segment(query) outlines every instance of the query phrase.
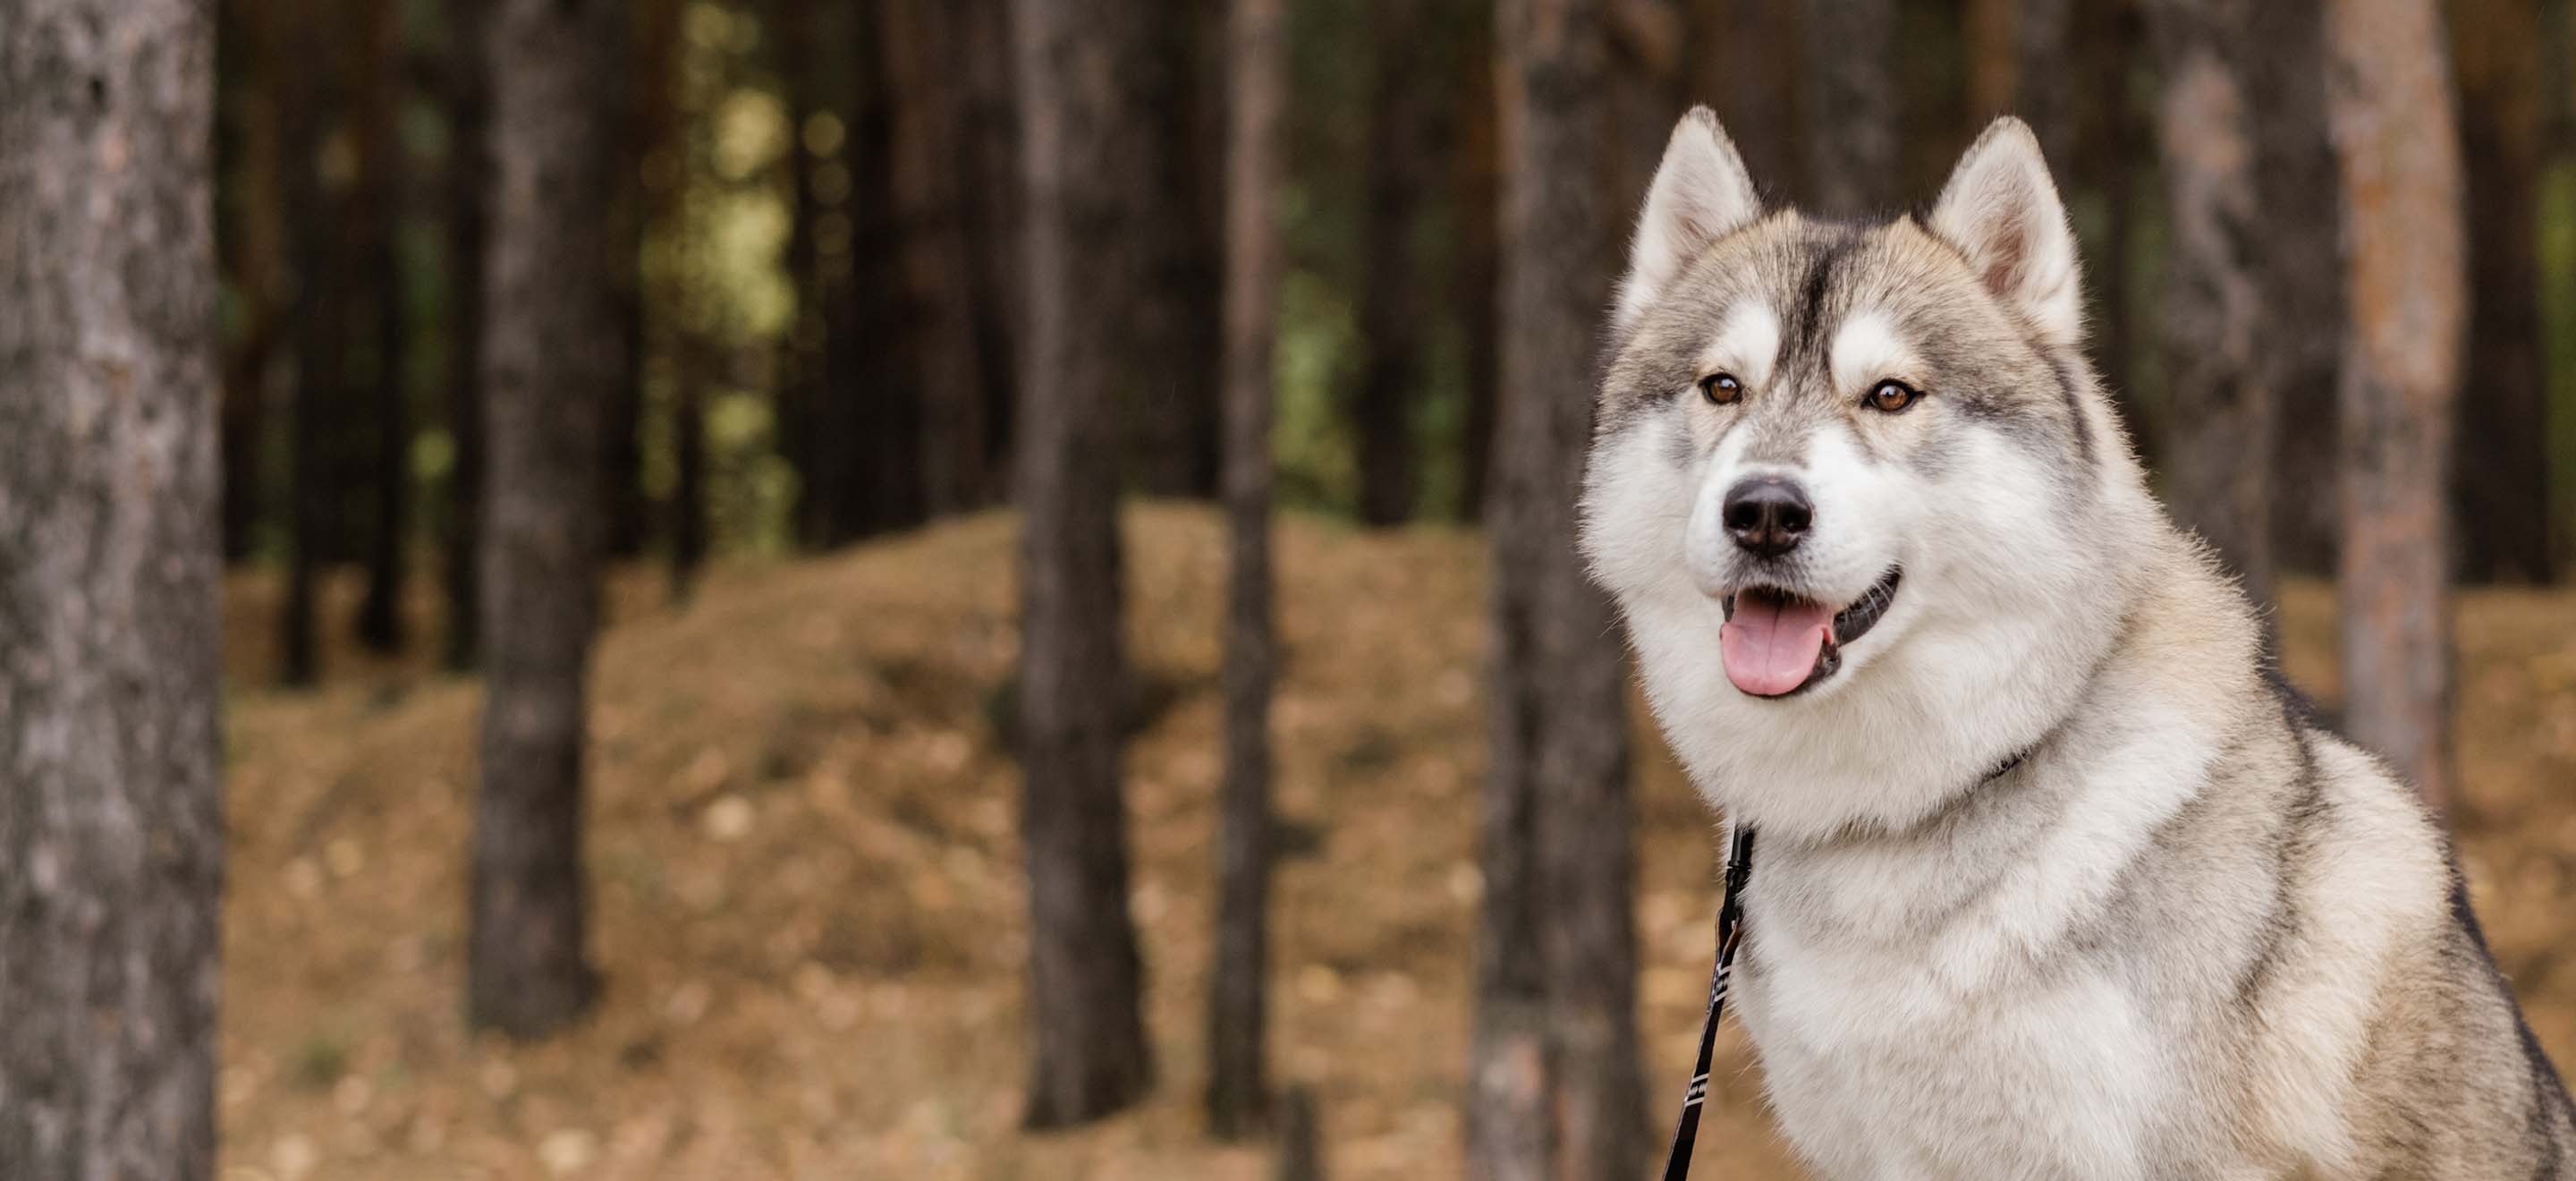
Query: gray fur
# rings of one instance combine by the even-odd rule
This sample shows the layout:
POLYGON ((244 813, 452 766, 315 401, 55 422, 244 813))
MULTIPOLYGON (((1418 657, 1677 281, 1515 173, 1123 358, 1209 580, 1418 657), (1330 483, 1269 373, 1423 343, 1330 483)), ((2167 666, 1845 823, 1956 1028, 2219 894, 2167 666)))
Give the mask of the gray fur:
POLYGON ((1764 831, 1736 990, 1784 1131, 1822 1176, 1837 1178, 2576 1178, 2576 1112, 2486 951, 2440 827, 2381 763, 2329 731, 2265 670, 2253 608, 2157 504, 2082 350, 2071 236, 2028 131, 2007 119, 1977 143, 1928 217, 1854 226, 1759 209, 1721 131, 1685 120, 1659 178, 1615 327, 1585 495, 1585 549, 1626 615, 1650 702, 1710 803, 1764 831), (1890 612, 1811 689, 1776 699, 1739 694, 1718 670, 1723 596, 1757 583, 1836 607, 1894 562, 1906 572, 1890 612), (1705 526, 1716 492, 1749 471, 1805 480, 1818 500, 1812 537, 1786 559, 1748 559, 1705 526), (1732 406, 1709 405, 1696 390, 1710 365, 1742 366, 1746 393, 1732 406), (1869 409, 1862 394, 1888 376, 1924 391, 1900 414, 1869 409), (1732 213, 1653 225, 1657 209, 1732 213))

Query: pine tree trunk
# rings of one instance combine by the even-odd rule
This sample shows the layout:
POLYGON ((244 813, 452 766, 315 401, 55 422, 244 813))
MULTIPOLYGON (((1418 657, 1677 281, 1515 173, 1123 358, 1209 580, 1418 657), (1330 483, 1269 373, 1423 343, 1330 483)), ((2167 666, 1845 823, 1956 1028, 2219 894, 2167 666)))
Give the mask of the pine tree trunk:
POLYGON ((1269 721, 1275 663, 1270 527, 1273 476, 1270 443, 1273 350, 1282 255, 1275 204, 1282 177, 1279 142, 1286 99, 1283 0, 1232 0, 1229 17, 1231 95, 1227 160, 1227 264, 1225 300, 1224 501, 1231 546, 1223 685, 1225 738, 1221 832, 1218 857, 1218 912, 1208 1011, 1209 1081, 1206 1097, 1211 1131, 1223 1139, 1244 1136, 1263 1124, 1269 1097, 1265 1054, 1271 840, 1269 721))
POLYGON ((268 396, 279 340, 285 328, 281 298, 283 225, 279 208, 277 92, 271 22, 264 14, 236 4, 219 11, 217 176, 218 250, 222 270, 239 294, 242 330, 225 357, 220 432, 223 462, 222 549, 227 564, 243 563, 255 556, 267 507, 263 497, 268 396))
MULTIPOLYGON (((863 458, 847 517, 861 537, 911 527, 927 518, 922 386, 904 364, 903 344, 909 332, 902 265, 905 233, 898 190, 891 61, 881 21, 864 18, 857 23, 854 68, 858 97, 849 122, 849 162, 856 180, 851 201, 853 232, 847 256, 827 259, 825 368, 829 397, 848 407, 857 433, 850 443, 863 458)), ((822 463, 848 462, 845 454, 822 456, 822 463)))
POLYGON ((2553 582, 2553 525, 2549 480, 2548 388, 2541 355, 2537 208, 2542 142, 2542 29, 2537 0, 2452 0, 2466 181, 2472 294, 2467 376, 2453 464, 2463 580, 2553 582))
POLYGON ((1609 132, 1608 48, 1599 0, 1518 0, 1503 7, 1498 32, 1505 78, 1503 384, 1489 535, 1494 539, 1493 747, 1488 780, 1477 1026, 1470 1073, 1469 1174, 1479 1177, 1631 1178, 1643 1175, 1646 1121, 1634 1023, 1635 943, 1629 905, 1634 869, 1628 789, 1623 660, 1607 602, 1586 576, 1575 548, 1575 505, 1590 425, 1595 335, 1609 292, 1626 210, 1606 192, 1620 142, 1609 132))
MULTIPOLYGON (((324 461, 325 441, 344 376, 346 333, 341 276, 333 233, 339 212, 324 189, 321 160, 329 112, 339 99, 328 67, 280 72, 289 79, 281 112, 282 202, 293 247, 295 341, 286 480, 289 556, 280 620, 281 681, 288 686, 309 686, 318 679, 317 595, 334 494, 324 461)), ((325 62, 320 46, 329 42, 321 9, 311 2, 288 5, 281 40, 296 61, 325 62)))
POLYGON ((1797 18, 1804 5, 1770 0, 1688 0, 1684 13, 1684 83, 1690 99, 1715 109, 1752 175, 1769 184, 1787 186, 1803 175, 1804 163, 1797 154, 1802 104, 1800 58, 1803 51, 1797 18))
POLYGON ((1023 830, 1031 911, 1029 1008, 1036 1037, 1024 1121, 1038 1128, 1085 1122, 1119 1110, 1142 1098, 1153 1073, 1141 1018, 1142 969, 1128 903, 1128 866, 1120 769, 1118 710, 1124 682, 1116 474, 1116 383, 1124 353, 1123 336, 1151 278, 1130 237, 1153 212, 1149 143, 1156 133, 1152 89, 1139 86, 1153 48, 1150 14, 1120 0, 1022 0, 1014 13, 1027 205, 1028 368, 1020 405, 1017 493, 1023 514, 1023 628, 1020 681, 1023 830))
POLYGON ((970 69, 962 27, 967 11, 948 0, 885 0, 880 9, 894 115, 892 152, 906 302, 904 355, 922 402, 921 462, 926 512, 935 517, 961 512, 991 501, 994 484, 986 450, 991 356, 979 334, 977 293, 971 243, 974 207, 967 195, 978 182, 966 130, 970 69))
POLYGON ((1426 171, 1438 164, 1431 142, 1429 103, 1440 96, 1422 85, 1423 0, 1385 0, 1377 8, 1364 196, 1360 213, 1363 276, 1359 293, 1360 373, 1348 410, 1357 462, 1359 519, 1376 528, 1403 523, 1413 515, 1416 492, 1414 422, 1428 318, 1412 244, 1420 210, 1431 183, 1426 171))
POLYGON ((1468 521, 1482 520, 1486 509, 1500 375, 1499 309, 1500 201, 1500 133, 1490 6, 1478 5, 1486 11, 1473 22, 1459 117, 1460 133, 1453 204, 1455 270, 1450 300, 1460 311, 1466 387, 1462 429, 1459 517, 1468 521))
POLYGON ((1140 85, 1154 92, 1151 109, 1159 131, 1142 149, 1137 165, 1160 180, 1152 187, 1154 210, 1131 247, 1147 253, 1152 269, 1133 325, 1122 403, 1126 477, 1139 490, 1156 495, 1206 497, 1217 491, 1221 348, 1219 318, 1223 245, 1220 185, 1223 126, 1218 56, 1222 5, 1202 0, 1134 0, 1150 10, 1152 49, 1136 61, 1140 85))
POLYGON ((2466 295, 2459 154, 2440 16, 2431 0, 2329 0, 2326 6, 2327 105, 2344 197, 2345 293, 2352 320, 2341 389, 2341 495, 2344 525, 2340 575, 2345 721, 2356 740, 2386 756, 2437 810, 2448 806, 2451 780, 2447 719, 2452 658, 2446 556, 2451 535, 2446 481, 2466 295))
POLYGON ((354 632, 361 644, 378 653, 399 652, 405 640, 401 606, 407 570, 411 464, 411 419, 406 380, 408 340, 399 238, 408 180, 399 122, 405 95, 405 47, 399 13, 392 5, 372 6, 364 22, 373 66, 365 82, 358 131, 362 192, 359 215, 367 269, 366 296, 373 312, 372 424, 375 429, 372 520, 368 535, 367 585, 354 632))
POLYGON ((708 550, 707 458, 703 376, 698 365, 682 362, 674 404, 674 478, 669 509, 669 582, 672 600, 684 603, 690 596, 708 550))
POLYGON ((214 1175, 223 827, 220 749, 218 379, 213 173, 215 23, 212 6, 168 0, 0 0, 0 307, 0 563, 0 1161, 11 1178, 205 1179, 214 1175))
POLYGON ((445 101, 450 130, 445 182, 447 267, 447 421, 453 456, 447 481, 448 513, 444 569, 446 613, 445 662, 450 669, 465 670, 477 664, 480 639, 480 522, 483 515, 485 431, 483 419, 482 354, 492 174, 490 137, 489 0, 451 0, 446 6, 449 38, 445 101))
POLYGON ((962 92, 958 152, 962 176, 961 233, 967 245, 967 276, 983 387, 983 467, 991 482, 988 499, 1006 496, 1015 416, 1022 292, 1020 288, 1022 244, 1018 128, 1008 0, 950 0, 946 7, 953 12, 962 92))
POLYGON ((820 110, 812 63, 816 32, 811 0, 776 0, 768 12, 787 122, 798 133, 786 154, 789 224, 782 266, 795 304, 794 319, 778 344, 776 404, 781 456, 798 480, 795 529, 799 543, 812 548, 834 544, 842 531, 833 524, 849 496, 841 488, 851 465, 822 463, 841 438, 826 429, 823 341, 828 329, 823 310, 819 247, 815 230, 823 209, 813 187, 820 152, 802 134, 820 110))
POLYGON ((2339 373, 2345 336, 2341 228, 2334 217, 2277 215, 2280 210, 2303 208, 2338 185, 2335 157, 2326 132, 2323 11, 2313 3, 2254 5, 2251 37, 2265 48, 2254 83, 2259 185, 2273 217, 2266 220, 2254 259, 2267 302, 2272 334, 2263 345, 2283 429, 2275 432, 2272 519, 2276 567, 2324 574, 2333 571, 2338 518, 2335 495, 2339 373))
POLYGON ((1897 199, 1903 161, 1899 141, 1898 108, 1900 68, 1896 48, 1898 14, 1893 0, 1798 0, 1803 50, 1802 118, 1807 140, 1807 189, 1815 212, 1836 218, 1887 213, 1897 199))
POLYGON ((2269 47, 2253 42, 2251 6, 2229 0, 2150 0, 2144 7, 2163 86, 2158 124, 2169 241, 2165 290, 2159 302, 2169 435, 2164 450, 2167 501, 2180 523, 2202 536, 2255 602, 2269 603, 2273 587, 2269 511, 2274 499, 2270 462, 2278 418, 2266 351, 2279 346, 2259 268, 2250 254, 2263 248, 2265 226, 2283 208, 2263 201, 2258 172, 2258 98, 2252 78, 2269 47))
POLYGON ((483 373, 490 447, 483 542, 486 699, 481 742, 482 787, 474 836, 469 947, 469 1016, 475 1024, 530 1038, 560 1029, 590 1003, 597 981, 586 960, 582 836, 587 665, 595 626, 605 521, 600 486, 603 433, 618 377, 619 330, 614 307, 613 230, 600 215, 615 194, 610 169, 619 111, 617 53, 625 5, 614 0, 502 0, 490 34, 497 180, 487 282, 483 373))

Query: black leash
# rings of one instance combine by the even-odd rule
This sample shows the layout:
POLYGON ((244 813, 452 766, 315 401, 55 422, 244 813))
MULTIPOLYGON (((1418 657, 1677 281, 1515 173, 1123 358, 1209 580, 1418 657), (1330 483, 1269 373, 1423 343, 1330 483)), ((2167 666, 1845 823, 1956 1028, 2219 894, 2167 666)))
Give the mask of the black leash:
MULTIPOLYGON (((1712 1065, 1714 1040, 1721 1017, 1732 969, 1742 937, 1743 893, 1751 875, 1755 832, 1748 823, 1734 827, 1724 875, 1724 895, 1717 921, 1717 955, 1712 974, 1710 994, 1694 1066, 1662 1181, 1686 1181, 1712 1065)), ((2035 747, 2013 754, 1986 774, 1988 782, 2019 766, 2035 747)))
POLYGON ((1692 1077, 1687 1088, 1674 1140, 1663 1175, 1664 1181, 1686 1181, 1711 1071, 1714 1040, 1723 1010, 1729 979, 1742 935, 1742 895, 1751 873, 1755 831, 1750 825, 1738 825, 1732 837, 1724 877, 1725 892, 1717 920, 1717 955, 1712 975, 1709 998, 1692 1077))

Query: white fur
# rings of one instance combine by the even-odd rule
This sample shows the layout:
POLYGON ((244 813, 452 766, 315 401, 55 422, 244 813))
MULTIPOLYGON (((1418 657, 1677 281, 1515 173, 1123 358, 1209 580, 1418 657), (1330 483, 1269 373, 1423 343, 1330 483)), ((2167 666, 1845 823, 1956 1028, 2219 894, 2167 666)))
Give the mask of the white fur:
POLYGON ((2042 339, 2053 345, 2072 346, 2082 338, 2082 299, 2077 245, 2034 134, 2018 119, 2004 118, 1992 125, 1957 165, 1930 217, 1929 228, 1960 251, 2001 302, 2021 315, 2042 339))
POLYGON ((1762 301, 1747 299, 1728 308, 1701 359, 1703 374, 1730 373, 1755 390, 1770 384, 1781 345, 1782 325, 1777 311, 1762 301))
POLYGON ((1883 380, 1895 379, 1919 388, 1923 383, 1920 358, 1900 334, 1892 318, 1883 310, 1873 308, 1860 310, 1846 317, 1835 333, 1829 349, 1830 368, 1837 390, 1856 396, 1883 380))
POLYGON ((1738 153, 1706 107, 1695 108, 1676 125, 1639 215, 1628 273, 1619 286, 1613 313, 1613 327, 1623 332, 1716 240, 1752 221, 1761 211, 1760 201, 1738 153))
MULTIPOLYGON (((1864 306, 1829 328, 1825 375, 1772 374, 1780 327, 1772 309, 1737 307, 1724 312, 1701 359, 1750 381, 1746 402, 1725 411, 1684 395, 1632 409, 1595 443, 1583 493, 1584 551, 1624 611, 1648 700, 1696 786, 1711 803, 1762 834, 1735 994, 1785 1133, 1823 1177, 1885 1179, 2367 1176, 2349 1082, 2364 1068, 2386 979, 2375 966, 2424 951, 2399 940, 2445 922, 2443 854, 2408 797, 2360 752, 2323 736, 2310 739, 2319 795, 2299 876, 2264 880, 2263 899, 2227 897, 2231 854, 2250 854, 2261 838, 2211 818, 2231 797, 2212 782, 2291 784, 2300 749, 2256 677, 2252 616, 2161 516, 2103 398, 2086 393, 2078 410, 2093 444, 2078 464, 1983 416, 1950 420, 1941 462, 1906 463, 1886 434, 1865 447, 1849 416, 1762 397, 1771 383, 1829 380, 1848 396, 1887 376, 1909 381, 1918 357, 1886 311, 1864 306), (1746 584, 1745 560, 1715 519, 1726 490, 1753 473, 1796 479, 1817 510, 1797 557, 1798 594, 1838 604, 1862 594, 1891 563, 1905 572, 1892 609, 1844 648, 1841 670, 1803 693, 1772 700, 1737 691, 1719 659, 1724 596, 1746 584), (2299 924, 2251 992, 2235 976, 2276 900, 2299 924), (2216 838, 2187 873, 2142 894, 2169 830, 2216 838), (1989 780, 1999 760, 2024 751, 2028 758, 1989 780)), ((2005 121, 1963 159, 1933 220, 2027 332, 2043 342, 2074 340, 2078 280, 2062 213, 2027 129, 2005 121)))

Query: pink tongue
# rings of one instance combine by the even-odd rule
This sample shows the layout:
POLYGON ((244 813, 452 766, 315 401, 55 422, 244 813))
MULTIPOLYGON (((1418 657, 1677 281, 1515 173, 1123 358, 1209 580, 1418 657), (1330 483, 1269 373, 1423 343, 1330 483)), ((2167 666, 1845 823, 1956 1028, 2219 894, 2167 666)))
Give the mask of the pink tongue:
POLYGON ((1831 625, 1831 613, 1820 603, 1746 595, 1740 598, 1733 618, 1720 629, 1721 660, 1731 683, 1744 693, 1777 697, 1801 686, 1816 666, 1831 625))

